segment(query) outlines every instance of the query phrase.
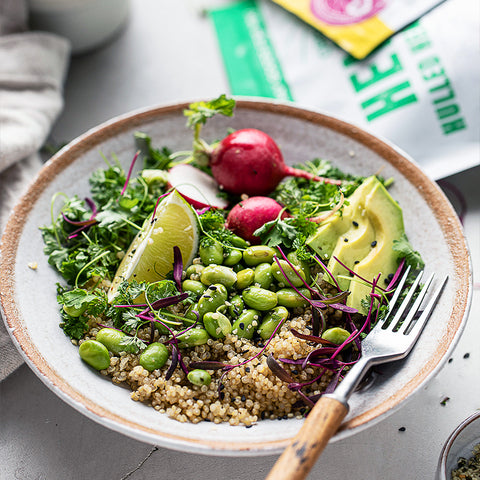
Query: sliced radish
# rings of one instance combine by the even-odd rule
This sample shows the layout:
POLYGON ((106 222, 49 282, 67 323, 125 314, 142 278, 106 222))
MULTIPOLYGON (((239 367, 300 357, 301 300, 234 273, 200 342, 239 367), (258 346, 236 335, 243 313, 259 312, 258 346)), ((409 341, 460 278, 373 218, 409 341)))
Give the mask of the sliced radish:
POLYGON ((220 192, 217 182, 210 176, 197 168, 187 164, 180 164, 171 168, 168 172, 168 186, 175 189, 196 209, 204 208, 209 206, 222 209, 226 208, 228 204, 227 200, 218 196, 220 192))

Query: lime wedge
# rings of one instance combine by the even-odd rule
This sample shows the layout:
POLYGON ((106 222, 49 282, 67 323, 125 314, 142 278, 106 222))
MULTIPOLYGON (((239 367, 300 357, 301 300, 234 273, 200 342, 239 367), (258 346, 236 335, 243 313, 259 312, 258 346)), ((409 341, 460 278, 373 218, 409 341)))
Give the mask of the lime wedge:
POLYGON ((173 247, 178 246, 181 252, 184 266, 190 265, 198 249, 198 228, 196 216, 191 207, 178 192, 174 191, 161 201, 157 208, 154 219, 149 218, 145 222, 142 229, 137 235, 130 246, 117 271, 108 293, 108 299, 111 303, 117 293, 118 287, 124 280, 135 280, 139 282, 147 282, 151 283, 165 279, 167 274, 173 269, 174 254, 173 247))

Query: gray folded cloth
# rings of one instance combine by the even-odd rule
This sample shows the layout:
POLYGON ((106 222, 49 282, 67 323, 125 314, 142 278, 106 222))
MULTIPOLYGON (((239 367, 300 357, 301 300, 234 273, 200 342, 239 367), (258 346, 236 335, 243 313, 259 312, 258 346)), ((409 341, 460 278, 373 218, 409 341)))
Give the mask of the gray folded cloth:
MULTIPOLYGON (((52 126, 63 106, 62 88, 68 66, 70 47, 68 41, 55 35, 41 32, 31 32, 26 30, 27 10, 25 2, 21 0, 1 0, 0 5, 0 232, 2 232, 11 209, 41 167, 41 161, 36 153, 44 143, 52 126)), ((11 341, 2 322, 0 322, 0 382, 21 364, 22 360, 11 341)))

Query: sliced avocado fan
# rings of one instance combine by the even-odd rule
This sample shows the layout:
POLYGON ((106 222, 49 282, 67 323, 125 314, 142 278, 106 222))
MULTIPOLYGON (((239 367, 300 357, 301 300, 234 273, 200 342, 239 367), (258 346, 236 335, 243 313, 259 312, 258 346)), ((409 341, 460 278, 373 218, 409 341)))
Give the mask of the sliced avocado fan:
POLYGON ((370 282, 381 273, 380 285, 384 287, 389 275, 394 273, 398 267, 398 255, 393 249, 393 241, 401 238, 404 233, 403 213, 400 207, 377 178, 373 176, 367 178, 348 199, 349 205, 344 207, 342 214, 336 214, 320 225, 316 233, 307 240, 307 244, 322 258, 329 258, 327 266, 342 290, 351 291, 346 304, 365 314, 367 313, 361 301, 369 297, 371 287, 361 282, 357 276, 351 277, 349 272, 335 259, 337 259, 358 275, 370 282))

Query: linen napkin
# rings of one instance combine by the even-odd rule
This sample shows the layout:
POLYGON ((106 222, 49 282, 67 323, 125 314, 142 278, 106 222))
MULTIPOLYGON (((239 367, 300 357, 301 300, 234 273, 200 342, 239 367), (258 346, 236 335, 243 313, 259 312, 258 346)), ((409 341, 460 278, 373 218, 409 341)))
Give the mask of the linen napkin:
MULTIPOLYGON (((65 39, 48 33, 27 31, 27 12, 26 3, 20 0, 1 0, 0 5, 0 233, 5 226, 9 212, 43 164, 36 153, 46 140, 52 126, 63 106, 62 87, 69 61, 70 45, 65 39)), ((22 360, 11 341, 2 322, 0 322, 0 381, 4 379, 21 364, 22 360)))

